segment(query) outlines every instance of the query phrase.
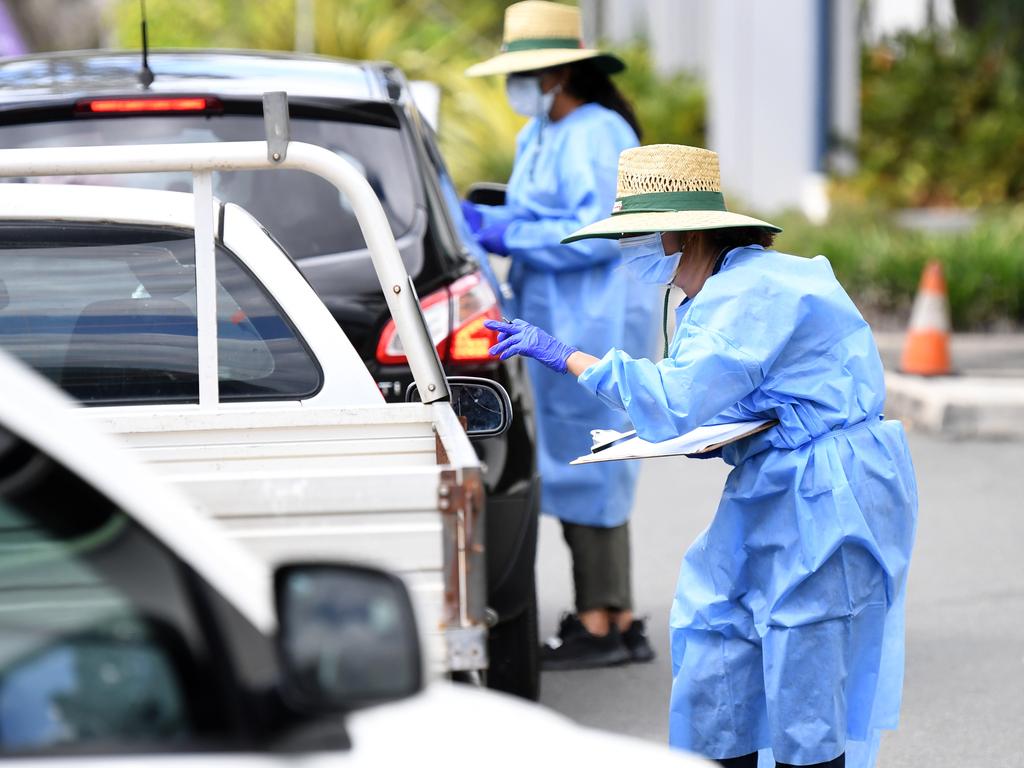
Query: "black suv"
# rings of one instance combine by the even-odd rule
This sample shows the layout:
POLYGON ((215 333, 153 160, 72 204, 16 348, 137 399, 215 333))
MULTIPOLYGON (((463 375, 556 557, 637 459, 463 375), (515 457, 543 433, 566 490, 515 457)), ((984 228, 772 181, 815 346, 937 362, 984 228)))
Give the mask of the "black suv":
MULTIPOLYGON (((535 699, 539 691, 534 571, 539 495, 526 373, 517 361, 497 362, 486 353, 493 339, 482 320, 500 317, 499 287, 477 245, 469 238, 454 189, 430 128, 414 106, 405 77, 392 65, 260 52, 163 51, 148 57, 155 79, 148 89, 139 84, 140 55, 121 52, 84 52, 41 55, 0 61, 0 148, 264 140, 262 93, 285 90, 289 98, 292 139, 323 146, 343 156, 363 172, 382 202, 406 266, 415 283, 427 321, 447 372, 484 376, 500 382, 510 393, 516 418, 506 435, 476 444, 487 467, 488 500, 486 538, 490 604, 496 623, 491 630, 489 686, 535 699)), ((387 399, 401 401, 412 378, 351 207, 328 182, 299 171, 215 173, 214 192, 220 199, 240 204, 261 221, 296 262, 363 357, 387 399)), ((189 191, 190 175, 166 173, 63 179, 59 181, 129 185, 189 191)))

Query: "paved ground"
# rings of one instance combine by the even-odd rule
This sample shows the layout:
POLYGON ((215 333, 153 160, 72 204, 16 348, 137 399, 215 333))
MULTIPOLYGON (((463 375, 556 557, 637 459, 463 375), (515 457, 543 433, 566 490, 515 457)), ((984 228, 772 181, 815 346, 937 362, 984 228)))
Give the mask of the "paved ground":
MULTIPOLYGON (((917 768, 924 765, 1024 767, 1020 736, 1024 721, 1024 558, 1020 552, 1024 537, 1024 442, 954 442, 931 436, 913 435, 912 446, 921 493, 920 531, 909 584, 907 677, 902 727, 884 739, 879 764, 883 768, 917 768)), ((654 664, 594 672, 550 673, 544 676, 543 702, 588 725, 660 741, 667 737, 666 714, 670 672, 667 657, 667 617, 680 555, 710 517, 727 470, 722 462, 663 459, 647 462, 642 475, 634 532, 635 584, 641 609, 650 615, 650 629, 660 657, 654 664)), ((553 632, 560 611, 570 605, 567 560, 558 525, 546 519, 542 528, 538 569, 542 633, 553 632)))

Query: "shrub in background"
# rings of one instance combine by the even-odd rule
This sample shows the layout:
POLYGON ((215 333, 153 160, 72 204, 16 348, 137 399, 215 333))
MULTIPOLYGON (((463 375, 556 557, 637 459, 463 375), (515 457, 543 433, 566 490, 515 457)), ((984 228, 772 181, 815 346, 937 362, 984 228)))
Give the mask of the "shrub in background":
POLYGON ((1019 24, 1013 32, 1001 33, 986 28, 976 31, 931 32, 897 37, 864 51, 862 67, 862 123, 858 150, 860 170, 846 186, 859 199, 896 206, 956 205, 974 207, 1024 199, 1024 69, 1019 52, 1019 24))
POLYGON ((942 263, 947 278, 953 327, 960 331, 1024 327, 1024 206, 990 211, 971 229, 953 233, 925 232, 905 229, 895 224, 886 214, 861 208, 837 210, 826 226, 813 225, 798 215, 784 216, 777 220, 784 229, 777 242, 780 250, 804 256, 826 255, 840 280, 868 317, 901 324, 906 322, 924 265, 934 259, 942 263))
POLYGON ((862 51, 861 133, 857 148, 859 167, 854 177, 832 182, 836 209, 826 226, 816 227, 795 216, 786 217, 780 248, 805 255, 825 254, 852 295, 870 316, 906 321, 924 264, 932 258, 941 262, 946 273, 953 325, 957 331, 1024 326, 1024 143, 1024 34, 1019 24, 1006 23, 1016 15, 1016 0, 958 1, 957 9, 963 23, 957 30, 903 34, 862 51), (958 233, 904 230, 895 224, 887 209, 925 206, 956 206, 982 210, 977 226, 958 233))

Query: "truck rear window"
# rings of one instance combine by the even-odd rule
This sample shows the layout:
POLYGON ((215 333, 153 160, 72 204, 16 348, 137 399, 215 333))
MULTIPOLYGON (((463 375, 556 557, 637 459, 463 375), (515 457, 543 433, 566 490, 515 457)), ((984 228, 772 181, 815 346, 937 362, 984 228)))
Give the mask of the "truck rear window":
MULTIPOLYGON (((0 227, 0 345, 86 404, 198 403, 198 353, 193 239, 181 233, 102 226, 87 227, 45 222, 0 227)), ((322 384, 320 371, 302 342, 259 285, 227 251, 217 249, 218 358, 221 400, 297 399, 314 394, 322 384)))
MULTIPOLYGON (((214 173, 214 194, 223 201, 241 205, 267 227, 292 258, 298 259, 364 250, 366 246, 351 205, 332 185, 316 176, 300 171, 214 173)), ((262 116, 230 115, 127 116, 114 119, 87 119, 0 126, 0 147, 44 147, 266 140, 262 116)), ((408 153, 397 127, 299 118, 291 121, 291 138, 324 147, 352 162, 362 172, 380 199, 396 239, 410 231, 416 219, 416 193, 408 153)), ((27 181, 133 186, 191 192, 191 176, 187 172, 35 179, 27 181)), ((418 265, 412 265, 411 274, 418 272, 418 265)))

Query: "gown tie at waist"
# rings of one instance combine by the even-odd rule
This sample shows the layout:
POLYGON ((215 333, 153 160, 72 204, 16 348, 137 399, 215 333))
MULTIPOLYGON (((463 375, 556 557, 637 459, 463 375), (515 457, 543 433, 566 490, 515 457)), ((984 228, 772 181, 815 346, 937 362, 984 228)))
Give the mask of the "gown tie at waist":
POLYGON ((885 419, 883 414, 873 414, 866 417, 862 420, 849 425, 843 426, 835 427, 817 436, 809 438, 792 449, 792 451, 807 445, 813 445, 823 440, 835 437, 841 434, 848 434, 878 423, 885 419))

